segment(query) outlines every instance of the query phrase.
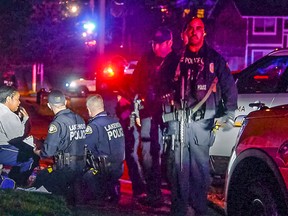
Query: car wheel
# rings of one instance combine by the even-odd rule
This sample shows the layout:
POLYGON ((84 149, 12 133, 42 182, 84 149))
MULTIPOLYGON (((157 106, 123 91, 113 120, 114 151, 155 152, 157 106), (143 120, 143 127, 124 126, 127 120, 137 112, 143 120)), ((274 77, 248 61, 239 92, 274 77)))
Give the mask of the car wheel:
POLYGON ((228 215, 238 216, 277 216, 282 215, 278 206, 275 192, 277 191, 275 185, 270 184, 268 180, 264 178, 262 179, 257 177, 257 178, 244 183, 239 184, 233 189, 237 191, 232 192, 233 195, 229 198, 229 201, 227 205, 227 211, 228 215))
POLYGON ((83 97, 87 97, 88 93, 89 92, 87 88, 82 86, 83 87, 80 87, 78 94, 78 96, 83 97))

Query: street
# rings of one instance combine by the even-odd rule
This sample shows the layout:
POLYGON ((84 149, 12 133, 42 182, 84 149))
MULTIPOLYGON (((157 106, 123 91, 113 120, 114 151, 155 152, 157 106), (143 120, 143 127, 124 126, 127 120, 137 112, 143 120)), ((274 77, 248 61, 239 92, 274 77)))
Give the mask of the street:
MULTIPOLYGON (((129 178, 126 165, 121 180, 121 199, 117 206, 109 203, 101 204, 93 202, 90 202, 84 205, 77 205, 76 207, 72 207, 72 210, 75 215, 143 215, 169 215, 170 209, 170 192, 167 188, 163 186, 162 191, 164 199, 164 205, 160 208, 153 208, 142 206, 133 199, 132 193, 131 182, 129 178)), ((36 97, 22 96, 21 99, 21 105, 28 111, 32 125, 31 134, 38 138, 45 138, 48 128, 49 123, 54 116, 47 106, 44 99, 40 105, 36 103, 36 97)), ((68 106, 73 110, 78 113, 86 120, 88 119, 87 111, 85 107, 85 98, 80 98, 72 97, 68 99, 68 106)), ((209 208, 206 216, 217 216, 224 215, 223 210, 220 206, 224 203, 217 201, 216 189, 214 192, 209 195, 209 208)), ((105 105, 110 112, 113 112, 113 108, 116 104, 116 97, 112 96, 104 96, 105 105)))

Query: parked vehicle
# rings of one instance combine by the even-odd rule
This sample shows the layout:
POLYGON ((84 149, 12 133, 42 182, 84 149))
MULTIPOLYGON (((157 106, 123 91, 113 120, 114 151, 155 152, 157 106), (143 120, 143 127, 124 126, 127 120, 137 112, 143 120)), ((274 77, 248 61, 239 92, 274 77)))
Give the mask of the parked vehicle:
POLYGON ((137 63, 137 61, 133 61, 127 62, 116 63, 112 61, 108 61, 104 66, 102 71, 96 74, 96 78, 92 79, 78 78, 66 83, 66 89, 69 93, 73 93, 81 97, 86 97, 88 93, 98 91, 110 89, 108 90, 118 90, 122 87, 128 85, 137 63))
POLYGON ((75 93, 78 96, 82 97, 86 97, 89 92, 95 92, 96 90, 96 80, 94 79, 90 79, 78 78, 80 79, 75 79, 70 82, 66 83, 66 90, 71 93, 75 93))
POLYGON ((124 59, 117 56, 106 62, 106 63, 103 68, 100 72, 96 73, 97 81, 97 89, 101 91, 102 90, 107 90, 105 89, 114 90, 119 90, 126 86, 130 84, 131 78, 137 63, 137 61, 130 61, 128 62, 124 59))
POLYGON ((236 111, 236 119, 234 127, 233 129, 227 132, 223 132, 220 128, 216 133, 216 140, 210 150, 211 165, 212 169, 211 171, 214 177, 225 177, 229 160, 234 146, 236 142, 236 138, 244 116, 245 116, 251 112, 256 110, 260 107, 266 106, 270 107, 284 104, 288 102, 288 94, 287 90, 288 82, 288 49, 284 49, 280 50, 276 50, 263 57, 240 72, 234 75, 237 85, 239 95, 238 98, 238 108, 236 111))
POLYGON ((128 74, 127 75, 129 74, 132 75, 134 71, 134 69, 135 69, 138 62, 139 61, 134 60, 129 62, 128 63, 125 67, 124 72, 124 74, 128 74))
POLYGON ((287 192, 288 179, 288 105, 283 105, 272 108, 263 108, 259 111, 252 112, 246 117, 238 135, 237 142, 229 163, 225 188, 225 209, 228 216, 247 216, 261 216, 265 215, 274 216, 281 216, 288 215, 288 190, 287 192))

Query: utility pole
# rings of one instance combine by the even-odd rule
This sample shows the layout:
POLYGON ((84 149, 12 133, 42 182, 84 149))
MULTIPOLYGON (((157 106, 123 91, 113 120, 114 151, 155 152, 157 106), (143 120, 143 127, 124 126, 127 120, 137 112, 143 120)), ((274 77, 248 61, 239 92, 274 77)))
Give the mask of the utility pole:
POLYGON ((106 0, 99 0, 99 31, 98 46, 98 54, 100 55, 104 54, 105 44, 105 16, 106 16, 105 12, 106 0))
POLYGON ((90 2, 91 13, 92 11, 92 16, 94 16, 95 2, 94 0, 90 0, 89 4, 90 2))

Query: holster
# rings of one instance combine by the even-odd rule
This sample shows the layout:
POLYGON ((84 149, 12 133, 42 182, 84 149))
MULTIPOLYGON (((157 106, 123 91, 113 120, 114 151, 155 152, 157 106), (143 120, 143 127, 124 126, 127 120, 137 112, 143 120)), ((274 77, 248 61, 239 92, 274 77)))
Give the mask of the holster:
POLYGON ((84 156, 80 156, 70 155, 70 153, 64 153, 63 151, 59 151, 55 157, 55 164, 54 169, 59 170, 59 169, 63 169, 65 167, 69 167, 74 170, 75 169, 77 169, 77 166, 84 166, 80 164, 83 164, 84 156))
POLYGON ((108 173, 108 168, 109 168, 111 163, 109 162, 108 157, 107 155, 101 155, 97 157, 96 157, 88 150, 87 149, 86 162, 86 171, 91 169, 98 170, 96 171, 102 174, 104 173, 108 173))
POLYGON ((109 163, 108 156, 106 155, 101 155, 97 157, 97 160, 100 173, 108 173, 108 170, 110 166, 110 161, 109 163))
POLYGON ((55 158, 55 164, 54 169, 60 169, 64 168, 64 152, 62 151, 58 151, 54 158, 55 158))

